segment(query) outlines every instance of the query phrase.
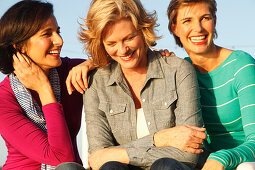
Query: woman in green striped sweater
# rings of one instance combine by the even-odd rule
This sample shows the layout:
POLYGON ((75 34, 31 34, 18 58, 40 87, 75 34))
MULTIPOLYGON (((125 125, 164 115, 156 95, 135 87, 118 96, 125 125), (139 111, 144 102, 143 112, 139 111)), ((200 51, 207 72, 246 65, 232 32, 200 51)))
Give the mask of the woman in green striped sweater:
MULTIPOLYGON (((168 9, 169 25, 169 31, 173 34, 177 44, 185 49, 190 58, 186 59, 191 62, 196 68, 198 80, 200 88, 203 117, 208 136, 205 146, 210 154, 202 169, 205 170, 229 169, 240 168, 240 164, 246 162, 254 162, 255 142, 255 60, 248 54, 242 51, 234 51, 214 45, 213 39, 217 36, 215 28, 216 22, 216 4, 215 0, 172 0, 169 5, 168 9)), ((253 163, 248 163, 246 170, 248 166, 252 166, 253 163)))

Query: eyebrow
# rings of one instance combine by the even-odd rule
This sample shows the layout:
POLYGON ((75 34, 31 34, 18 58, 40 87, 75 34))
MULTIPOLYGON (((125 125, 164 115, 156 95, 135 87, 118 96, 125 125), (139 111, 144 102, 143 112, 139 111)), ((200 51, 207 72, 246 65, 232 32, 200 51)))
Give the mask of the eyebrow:
POLYGON ((191 17, 186 17, 180 20, 181 21, 185 21, 183 20, 191 19, 191 17))
MULTIPOLYGON (((185 20, 193 18, 191 17, 186 17, 182 19, 179 21, 184 21, 185 20)), ((210 12, 209 14, 205 14, 200 17, 208 16, 211 16, 210 12)))
MULTIPOLYGON (((136 36, 137 34, 137 32, 133 32, 129 34, 122 39, 125 40, 129 37, 132 36, 136 36)), ((115 43, 117 41, 105 41, 105 43, 110 43, 108 44, 112 43, 115 43)))

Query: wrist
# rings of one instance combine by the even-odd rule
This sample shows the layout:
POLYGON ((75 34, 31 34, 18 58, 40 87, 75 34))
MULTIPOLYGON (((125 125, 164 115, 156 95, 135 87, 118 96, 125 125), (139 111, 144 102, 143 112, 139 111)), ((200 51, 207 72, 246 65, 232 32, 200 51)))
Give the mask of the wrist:
POLYGON ((50 103, 57 103, 54 93, 51 86, 49 85, 48 87, 47 85, 43 87, 38 90, 37 92, 39 96, 42 106, 43 106, 50 103))
POLYGON ((158 147, 162 147, 163 146, 162 141, 160 138, 160 131, 158 132, 156 132, 153 137, 154 143, 155 146, 158 147))
POLYGON ((122 163, 129 164, 129 160, 130 162, 126 149, 124 148, 118 148, 118 149, 120 152, 119 153, 121 160, 120 160, 122 163))

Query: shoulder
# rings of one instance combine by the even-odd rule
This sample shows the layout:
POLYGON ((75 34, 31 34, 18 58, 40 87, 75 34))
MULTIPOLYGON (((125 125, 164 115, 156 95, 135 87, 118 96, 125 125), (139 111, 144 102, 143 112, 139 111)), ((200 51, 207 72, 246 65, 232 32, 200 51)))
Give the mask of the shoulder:
POLYGON ((60 67, 58 67, 58 70, 68 70, 68 71, 74 67, 75 66, 85 61, 86 61, 86 59, 74 58, 64 57, 63 59, 61 56, 61 59, 62 63, 60 67))
POLYGON ((87 60, 85 59, 79 58, 75 58, 63 57, 65 58, 61 58, 62 64, 60 67, 62 66, 63 67, 70 67, 71 68, 87 60))
POLYGON ((192 69, 193 69, 192 63, 191 65, 187 60, 186 60, 177 56, 173 55, 169 56, 170 57, 163 56, 159 53, 161 52, 154 51, 153 52, 157 57, 161 64, 165 65, 169 68, 173 68, 177 69, 182 68, 187 68, 185 67, 192 69))
POLYGON ((172 55, 168 57, 162 56, 162 57, 161 61, 162 60, 164 61, 166 66, 168 66, 165 68, 168 68, 175 69, 178 74, 178 72, 181 73, 189 74, 191 73, 195 74, 195 71, 193 65, 188 61, 186 59, 180 58, 174 55, 172 55))
POLYGON ((6 95, 11 94, 15 95, 14 94, 11 87, 10 82, 10 80, 8 76, 6 76, 4 80, 0 83, 0 95, 1 93, 0 97, 4 97, 6 95))
POLYGON ((232 70, 233 74, 235 75, 242 73, 239 71, 243 70, 242 72, 246 70, 254 70, 255 62, 254 58, 249 54, 245 52, 240 50, 237 50, 232 52, 223 67, 224 67, 225 70, 230 69, 228 70, 232 70))
POLYGON ((117 74, 117 76, 121 76, 122 74, 120 67, 116 61, 112 61, 111 63, 104 67, 95 69, 96 70, 90 71, 89 78, 89 86, 91 85, 95 86, 96 83, 98 87, 99 85, 100 87, 101 88, 103 87, 101 86, 105 86, 109 83, 112 82, 112 83, 116 81, 116 75, 114 74, 117 74), (118 69, 120 70, 115 70, 118 69))
MULTIPOLYGON (((18 107, 18 104, 15 96, 10 84, 10 81, 8 76, 6 76, 6 77, 0 84, 0 109, 7 108, 7 107, 9 108, 14 105, 17 105, 18 107)), ((0 112, 1 114, 1 110, 0 112)))
POLYGON ((95 69, 91 75, 94 78, 98 78, 107 77, 111 75, 117 68, 118 67, 118 63, 115 61, 111 61, 111 63, 106 66, 99 68, 95 69))
POLYGON ((249 54, 246 52, 239 50, 235 50, 237 51, 233 51, 231 54, 231 58, 234 60, 236 60, 239 62, 235 62, 239 65, 251 63, 255 64, 253 63, 255 63, 255 59, 249 54))
POLYGON ((62 82, 65 82, 66 78, 67 77, 70 70, 75 66, 85 61, 85 59, 72 58, 64 57, 65 58, 61 58, 62 63, 61 66, 57 67, 57 70, 60 78, 62 82))

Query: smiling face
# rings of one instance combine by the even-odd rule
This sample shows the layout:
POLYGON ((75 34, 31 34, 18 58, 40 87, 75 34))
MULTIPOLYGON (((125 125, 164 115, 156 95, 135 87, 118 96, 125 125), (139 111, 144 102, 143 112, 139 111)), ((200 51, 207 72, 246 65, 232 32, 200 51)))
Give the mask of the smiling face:
POLYGON ((214 36, 215 26, 215 20, 212 16, 209 9, 209 5, 207 3, 201 2, 199 3, 193 3, 190 5, 185 6, 185 5, 181 6, 178 10, 176 21, 176 25, 172 25, 172 29, 175 35, 179 37, 182 44, 186 51, 189 55, 196 54, 204 54, 210 51, 214 46, 213 40, 214 36))
POLYGON ((54 16, 51 16, 48 20, 45 25, 43 25, 41 29, 34 35, 29 39, 24 47, 24 49, 27 55, 38 65, 47 73, 49 69, 57 67, 61 65, 60 53, 63 43, 63 41, 59 33, 60 33, 60 29, 54 16))
POLYGON ((123 71, 130 70, 130 69, 134 70, 138 70, 147 66, 147 55, 145 43, 144 41, 142 32, 137 30, 136 29, 130 19, 122 19, 118 21, 112 24, 107 25, 104 30, 103 35, 103 44, 107 53, 116 61, 120 64, 123 71))

